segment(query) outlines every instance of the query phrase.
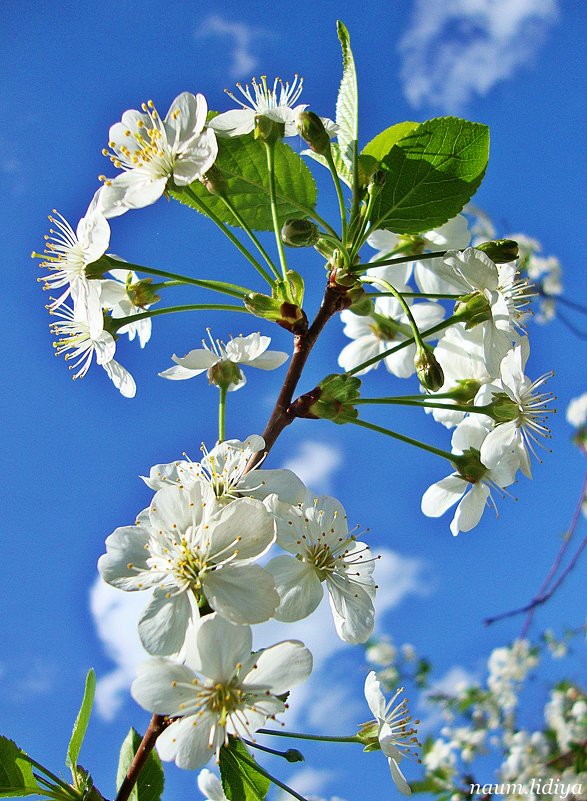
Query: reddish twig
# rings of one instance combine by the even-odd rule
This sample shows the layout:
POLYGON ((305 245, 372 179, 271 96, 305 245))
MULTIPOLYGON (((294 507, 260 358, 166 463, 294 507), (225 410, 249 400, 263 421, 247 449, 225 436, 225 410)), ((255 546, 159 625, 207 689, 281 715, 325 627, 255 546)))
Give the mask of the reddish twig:
POLYGON ((579 521, 587 490, 587 474, 585 474, 582 484, 580 497, 575 509, 569 526, 565 534, 563 543, 556 556, 540 588, 532 600, 522 607, 485 619, 484 624, 489 625, 502 620, 522 614, 527 614, 520 636, 525 637, 530 626, 536 609, 551 598, 577 564, 581 555, 587 544, 587 536, 582 540, 572 558, 552 586, 548 589, 560 567, 563 559, 569 547, 579 521))
POLYGON ((146 732, 139 746, 129 769, 117 793, 115 801, 127 801, 138 779, 139 775, 155 745, 156 740, 169 723, 168 719, 160 715, 153 715, 146 732))

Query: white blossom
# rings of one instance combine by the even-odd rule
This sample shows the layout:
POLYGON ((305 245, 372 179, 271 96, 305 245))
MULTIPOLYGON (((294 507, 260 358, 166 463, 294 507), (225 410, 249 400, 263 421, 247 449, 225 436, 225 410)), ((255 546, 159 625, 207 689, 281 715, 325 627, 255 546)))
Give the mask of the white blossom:
POLYGON ((285 710, 286 703, 279 697, 306 679, 312 671, 311 653, 298 641, 288 640, 252 654, 252 634, 249 626, 234 626, 215 613, 202 619, 196 634, 196 647, 187 655, 186 664, 180 664, 164 658, 154 658, 141 665, 131 689, 132 697, 144 708, 156 714, 169 716, 173 721, 157 739, 157 748, 162 760, 173 761, 181 768, 195 770, 205 765, 213 755, 218 762, 221 747, 228 744, 228 735, 234 735, 250 739, 256 730, 285 710))
POLYGON ((479 451, 481 460, 489 469, 495 469, 505 453, 509 452, 517 458, 522 472, 531 479, 530 452, 536 457, 535 444, 542 445, 539 438, 550 437, 550 430, 543 424, 546 416, 551 410, 546 407, 553 397, 552 393, 536 392, 553 373, 546 373, 533 382, 525 376, 524 370, 529 354, 528 340, 525 336, 519 345, 514 346, 501 362, 499 380, 484 385, 476 395, 475 404, 479 406, 492 405, 497 406, 500 415, 506 419, 497 423, 484 440, 479 451))
POLYGON ((207 371, 211 380, 210 369, 221 363, 228 363, 235 365, 234 372, 234 378, 228 387, 228 391, 233 391, 241 388, 246 384, 246 379, 239 365, 249 366, 264 370, 274 370, 281 366, 288 358, 288 354, 284 352, 267 350, 271 339, 258 333, 253 333, 247 336, 240 335, 230 340, 225 344, 210 337, 211 347, 203 340, 203 349, 194 349, 181 358, 173 354, 172 359, 177 365, 158 374, 162 377, 172 380, 186 380, 207 371))
POLYGON ((121 215, 130 209, 142 208, 153 203, 161 197, 170 179, 180 186, 188 185, 206 173, 214 163, 217 155, 217 144, 214 132, 206 125, 207 103, 203 95, 184 92, 175 98, 163 121, 151 100, 142 104, 142 111, 131 109, 124 112, 121 121, 110 128, 108 149, 102 151, 122 173, 111 179, 103 178, 104 184, 100 191, 98 205, 105 217, 109 218, 121 215))
POLYGON ((103 316, 100 303, 100 291, 98 286, 90 285, 87 295, 75 301, 73 309, 64 303, 52 312, 52 316, 59 318, 59 322, 53 322, 50 327, 52 333, 56 338, 54 345, 56 355, 64 355, 65 360, 72 363, 68 365, 75 380, 86 375, 95 357, 97 364, 101 365, 122 395, 131 398, 136 394, 136 386, 131 374, 114 359, 116 344, 113 336, 104 329, 103 316))
POLYGON ((397 699, 403 692, 403 688, 399 688, 387 704, 381 689, 380 683, 377 678, 375 672, 371 671, 366 678, 364 690, 366 699, 370 709, 374 716, 378 729, 377 735, 381 749, 387 758, 392 777, 400 792, 407 795, 411 794, 411 790, 398 764, 405 757, 417 758, 418 738, 407 708, 407 699, 403 699, 396 704, 397 699))
POLYGON ((142 643, 149 653, 160 655, 176 654, 183 648, 188 630, 201 617, 198 604, 204 602, 235 624, 259 623, 272 617, 279 601, 271 574, 253 562, 267 552, 275 538, 273 519, 260 501, 243 497, 219 509, 208 486, 200 480, 186 489, 169 485, 157 492, 147 512, 142 514, 137 525, 117 528, 106 540, 107 553, 100 557, 98 568, 105 581, 122 590, 137 591, 155 588, 152 599, 143 613, 138 628, 142 643))
POLYGON ((296 507, 279 503, 272 495, 268 500, 268 506, 278 519, 277 543, 288 553, 274 558, 266 567, 274 576, 281 603, 275 614, 276 619, 289 622, 305 618, 317 608, 323 596, 322 582, 326 585, 336 629, 341 639, 352 643, 365 642, 372 632, 374 624, 373 600, 376 588, 373 576, 374 561, 369 548, 348 531, 346 514, 343 507, 336 499, 326 496, 316 497, 308 492, 303 503, 296 507))
POLYGON ((488 668, 489 674, 487 682, 487 686, 493 694, 497 704, 503 711, 508 712, 514 709, 517 703, 517 690, 526 677, 529 671, 537 665, 537 659, 532 650, 530 643, 526 640, 517 640, 509 647, 500 647, 493 650, 488 660, 488 668))
POLYGON ((75 303, 84 303, 88 309, 87 296, 90 291, 90 283, 97 284, 96 280, 89 281, 85 269, 104 255, 109 245, 110 229, 108 222, 94 207, 93 202, 85 215, 78 223, 75 231, 66 219, 54 209, 49 219, 54 226, 45 237, 45 250, 43 254, 32 254, 43 259, 40 266, 48 269, 48 273, 38 280, 42 282, 45 290, 64 290, 58 298, 52 298, 48 308, 52 311, 58 308, 71 296, 75 303))
POLYGON ((228 801, 225 795, 219 778, 209 770, 205 768, 200 771, 197 779, 197 783, 200 790, 205 797, 207 801, 228 801))
POLYGON ((236 84, 245 101, 227 91, 228 95, 240 108, 222 113, 210 120, 210 127, 214 129, 219 136, 241 136, 252 132, 255 128, 257 115, 264 116, 276 122, 284 124, 284 137, 291 137, 297 135, 296 117, 299 112, 305 109, 306 105, 295 105, 302 92, 304 80, 296 74, 291 84, 276 77, 271 87, 268 83, 266 77, 262 75, 260 83, 254 77, 250 85, 236 84))
MULTIPOLYGON (((110 314, 113 319, 120 319, 141 313, 148 309, 149 305, 143 307, 137 306, 132 302, 128 292, 128 286, 138 282, 138 277, 134 271, 116 268, 109 271, 113 279, 105 279, 101 281, 101 305, 110 310, 110 314)), ((137 338, 142 349, 151 338, 152 324, 151 318, 147 317, 118 328, 117 334, 127 334, 130 341, 137 338)))
MULTIPOLYGON (((492 487, 502 489, 513 483, 518 466, 517 458, 509 453, 504 453, 498 464, 492 469, 486 469, 481 477, 463 476, 457 471, 430 486, 424 494, 421 505, 422 511, 428 517, 439 517, 454 505, 458 504, 450 529, 455 537, 461 531, 469 531, 478 524, 488 503, 495 507, 495 502, 491 494, 492 487)), ((476 417, 468 417, 459 424, 453 434, 452 443, 453 447, 452 452, 460 455, 468 451, 479 451, 490 430, 491 429, 476 417)))
POLYGON ((156 465, 151 468, 149 477, 142 478, 151 489, 157 490, 167 485, 174 485, 186 487, 197 481, 203 481, 208 484, 219 502, 225 503, 243 496, 252 497, 263 500, 273 493, 284 503, 297 504, 303 500, 305 493, 304 483, 289 469, 261 470, 260 461, 253 470, 246 472, 250 459, 265 448, 265 441, 259 435, 251 435, 245 440, 225 440, 208 452, 203 445, 204 458, 199 463, 185 460, 156 465))

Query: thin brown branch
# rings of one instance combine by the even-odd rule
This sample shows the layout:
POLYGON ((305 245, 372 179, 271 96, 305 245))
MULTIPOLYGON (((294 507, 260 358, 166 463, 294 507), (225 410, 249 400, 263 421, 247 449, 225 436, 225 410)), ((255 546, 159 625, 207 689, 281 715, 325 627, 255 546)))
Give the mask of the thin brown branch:
POLYGON ((484 624, 489 625, 502 620, 522 614, 527 614, 520 636, 524 638, 527 633, 536 609, 548 601, 555 593, 578 562, 581 555, 587 544, 587 536, 582 540, 572 558, 552 586, 548 587, 556 575, 567 552, 581 516, 582 507, 587 493, 587 474, 585 474, 581 488, 581 492, 569 526, 564 536, 562 545, 557 553, 549 570, 540 588, 532 600, 524 606, 485 619, 484 624))
POLYGON ((139 775, 155 745, 156 740, 169 723, 168 719, 160 715, 153 715, 146 732, 138 748, 127 774, 120 787, 116 797, 115 801, 128 801, 131 793, 138 779, 139 775))

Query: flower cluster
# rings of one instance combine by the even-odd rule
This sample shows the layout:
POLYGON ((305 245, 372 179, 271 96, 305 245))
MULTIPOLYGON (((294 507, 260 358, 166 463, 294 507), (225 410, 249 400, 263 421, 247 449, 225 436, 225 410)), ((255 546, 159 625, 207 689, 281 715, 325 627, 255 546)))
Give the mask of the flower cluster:
MULTIPOLYGON (((409 404, 420 405, 446 428, 455 428, 452 435, 453 473, 432 485, 424 494, 421 507, 425 515, 435 517, 457 505, 451 529, 453 535, 476 527, 488 503, 495 507, 492 489, 501 493, 515 481, 518 469, 531 478, 530 454, 534 455, 550 432, 545 423, 552 395, 541 390, 550 373, 533 381, 524 374, 530 348, 524 327, 533 291, 520 273, 521 263, 515 263, 515 243, 478 243, 479 247, 467 247, 471 239, 465 216, 460 214, 440 228, 417 237, 400 237, 387 231, 374 231, 366 241, 378 250, 364 276, 363 283, 390 290, 375 298, 370 313, 355 313, 350 309, 342 313, 345 334, 354 340, 341 351, 338 363, 348 372, 362 376, 383 362, 390 373, 404 379, 416 372, 427 395, 419 403, 407 397, 409 404), (391 255, 406 254, 406 264, 386 265, 391 255), (446 319, 442 298, 454 301, 454 313, 446 319), (413 277, 419 292, 413 292, 407 282, 413 277), (428 252, 444 251, 444 255, 427 259, 428 252), (415 302, 419 294, 429 299, 415 302)), ((390 400, 401 404, 401 396, 390 400)))

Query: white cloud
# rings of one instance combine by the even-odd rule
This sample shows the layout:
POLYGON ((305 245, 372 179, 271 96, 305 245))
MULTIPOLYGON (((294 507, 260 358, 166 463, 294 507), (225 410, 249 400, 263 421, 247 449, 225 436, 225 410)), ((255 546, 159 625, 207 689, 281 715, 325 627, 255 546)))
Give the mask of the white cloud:
POLYGON ((270 31, 241 22, 230 21, 215 13, 207 17, 194 34, 197 39, 210 38, 220 38, 230 40, 232 47, 232 64, 230 70, 230 75, 235 78, 250 78, 258 63, 257 57, 252 53, 253 42, 260 37, 274 36, 270 31))
POLYGON ((140 615, 148 601, 147 594, 142 592, 123 592, 107 584, 98 576, 90 592, 90 607, 98 635, 104 646, 106 654, 112 659, 116 666, 114 670, 99 678, 96 690, 96 710, 103 719, 112 720, 125 700, 137 666, 147 658, 138 635, 137 626, 140 615))
MULTIPOLYGON (((316 729, 324 731, 328 729, 336 711, 337 726, 353 725, 361 716, 362 697, 354 697, 345 685, 333 686, 328 667, 328 661, 342 651, 350 651, 354 647, 342 642, 336 633, 327 597, 311 617, 287 625, 274 620, 254 627, 254 647, 267 647, 286 638, 302 640, 314 656, 314 671, 310 681, 293 691, 290 708, 285 719, 290 725, 303 719, 316 729)), ((138 638, 137 625, 141 613, 148 601, 148 592, 124 592, 110 586, 98 576, 90 592, 90 607, 95 626, 106 653, 114 662, 115 668, 98 679, 96 694, 96 710, 104 720, 113 720, 126 699, 130 685, 135 676, 136 668, 147 656, 138 638)), ((396 607, 410 595, 424 595, 430 592, 431 582, 425 575, 425 563, 417 558, 402 556, 388 549, 377 549, 382 558, 377 563, 375 573, 378 589, 375 606, 379 621, 386 612, 396 607)))
POLYGON ((416 0, 411 24, 398 46, 404 58, 401 75, 407 100, 415 107, 429 105, 449 113, 459 112, 474 95, 483 96, 497 83, 511 77, 517 68, 531 61, 542 42, 548 28, 557 18, 557 0, 427 0, 416 0))
POLYGON ((317 769, 309 767, 305 767, 298 770, 288 778, 287 783, 302 796, 309 798, 314 794, 323 790, 336 775, 334 771, 325 769, 317 769))
POLYGON ((317 492, 328 492, 331 481, 332 475, 341 465, 343 461, 343 456, 341 450, 329 444, 307 440, 299 443, 297 452, 282 466, 291 470, 308 486, 317 492))

